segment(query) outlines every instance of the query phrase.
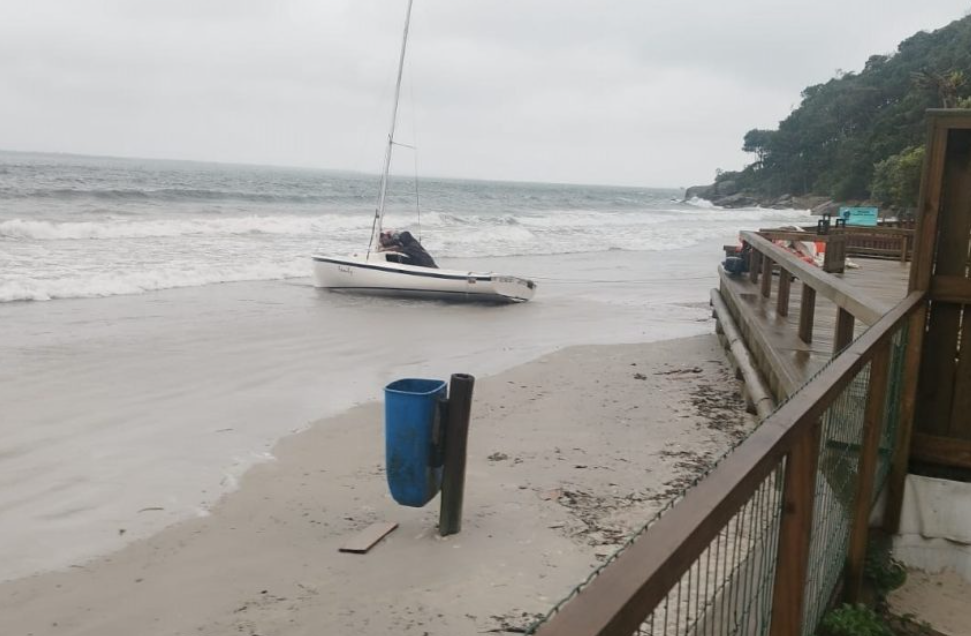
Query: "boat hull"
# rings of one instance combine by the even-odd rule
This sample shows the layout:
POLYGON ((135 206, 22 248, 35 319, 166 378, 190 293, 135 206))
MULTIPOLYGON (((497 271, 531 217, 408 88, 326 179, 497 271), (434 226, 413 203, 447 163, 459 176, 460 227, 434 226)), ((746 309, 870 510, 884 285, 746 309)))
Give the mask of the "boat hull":
POLYGON ((535 291, 535 283, 525 279, 493 273, 484 273, 420 267, 384 261, 382 253, 369 259, 358 257, 334 257, 319 255, 313 255, 315 286, 339 292, 471 302, 511 303, 524 302, 531 299, 535 291))

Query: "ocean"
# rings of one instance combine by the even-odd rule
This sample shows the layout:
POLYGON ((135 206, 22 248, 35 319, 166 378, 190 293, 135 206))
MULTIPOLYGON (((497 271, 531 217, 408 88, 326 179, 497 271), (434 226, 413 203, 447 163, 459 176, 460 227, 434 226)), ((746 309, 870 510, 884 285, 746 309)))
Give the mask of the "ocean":
MULTIPOLYGON (((367 244, 379 181, 376 176, 297 169, 183 162, 14 153, 0 153, 0 302, 110 296, 239 281, 292 279, 307 276, 309 253, 349 254, 367 244)), ((391 179, 385 226, 411 230, 436 258, 477 258, 594 253, 606 251, 659 252, 689 247, 707 239, 729 235, 739 227, 792 221, 792 213, 763 210, 726 211, 713 209, 700 201, 681 203, 681 190, 424 179, 391 179)))
POLYGON ((0 162, 0 580, 77 565, 186 518, 201 515, 256 462, 272 461, 275 441, 356 404, 381 399, 384 384, 401 377, 447 377, 459 371, 483 377, 570 345, 644 342, 712 332, 707 291, 716 284, 722 244, 736 241, 738 230, 805 222, 809 212, 793 210, 721 210, 699 201, 682 202, 682 190, 426 179, 416 185, 412 179, 392 179, 386 226, 414 232, 443 267, 502 272, 536 280, 536 298, 522 305, 493 307, 340 295, 311 286, 311 253, 347 254, 366 247, 380 180, 376 176, 305 169, 2 152, 0 162))

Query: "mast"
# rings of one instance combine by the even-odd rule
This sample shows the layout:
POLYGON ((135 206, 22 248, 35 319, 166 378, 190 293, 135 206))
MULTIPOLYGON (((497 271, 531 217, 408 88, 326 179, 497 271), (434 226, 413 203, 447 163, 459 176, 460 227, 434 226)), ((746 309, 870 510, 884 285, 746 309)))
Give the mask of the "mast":
POLYGON ((383 174, 381 182, 379 199, 372 226, 372 233, 368 248, 368 258, 372 247, 378 242, 382 227, 382 221, 385 209, 388 179, 391 162, 400 92, 405 54, 413 0, 408 0, 408 2, 396 82, 390 128, 386 149, 383 174))

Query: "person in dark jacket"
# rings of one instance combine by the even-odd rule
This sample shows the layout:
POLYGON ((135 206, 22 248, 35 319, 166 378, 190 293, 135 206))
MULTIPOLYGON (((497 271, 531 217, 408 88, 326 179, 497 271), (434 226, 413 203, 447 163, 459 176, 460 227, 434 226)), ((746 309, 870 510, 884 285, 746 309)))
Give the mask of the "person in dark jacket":
POLYGON ((397 234, 397 240, 401 246, 401 251, 405 253, 410 259, 410 264, 423 267, 436 268, 438 267, 431 255, 426 251, 417 239, 408 231, 404 231, 397 234))
POLYGON ((407 231, 399 232, 385 231, 380 234, 381 251, 390 251, 397 252, 407 258, 392 258, 390 254, 387 260, 421 267, 438 268, 434 260, 411 233, 407 231))

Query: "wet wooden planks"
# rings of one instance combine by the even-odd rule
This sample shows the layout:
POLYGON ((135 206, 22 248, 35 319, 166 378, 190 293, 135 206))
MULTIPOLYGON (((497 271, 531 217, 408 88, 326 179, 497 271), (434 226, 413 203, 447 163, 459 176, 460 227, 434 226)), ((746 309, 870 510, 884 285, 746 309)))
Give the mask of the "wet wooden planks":
MULTIPOLYGON (((732 276, 722 272, 722 294, 745 337, 747 343, 777 398, 782 399, 790 395, 832 359, 837 322, 838 306, 817 293, 811 343, 806 343, 799 337, 801 305, 804 287, 797 279, 789 285, 789 311, 780 316, 778 309, 779 276, 774 274, 769 298, 763 296, 760 284, 753 284, 748 277, 732 276)), ((896 261, 856 257, 849 259, 860 268, 848 268, 845 273, 832 275, 858 288, 868 296, 888 307, 892 307, 906 296, 910 265, 896 261)), ((857 336, 868 328, 858 319, 853 326, 857 336)))

